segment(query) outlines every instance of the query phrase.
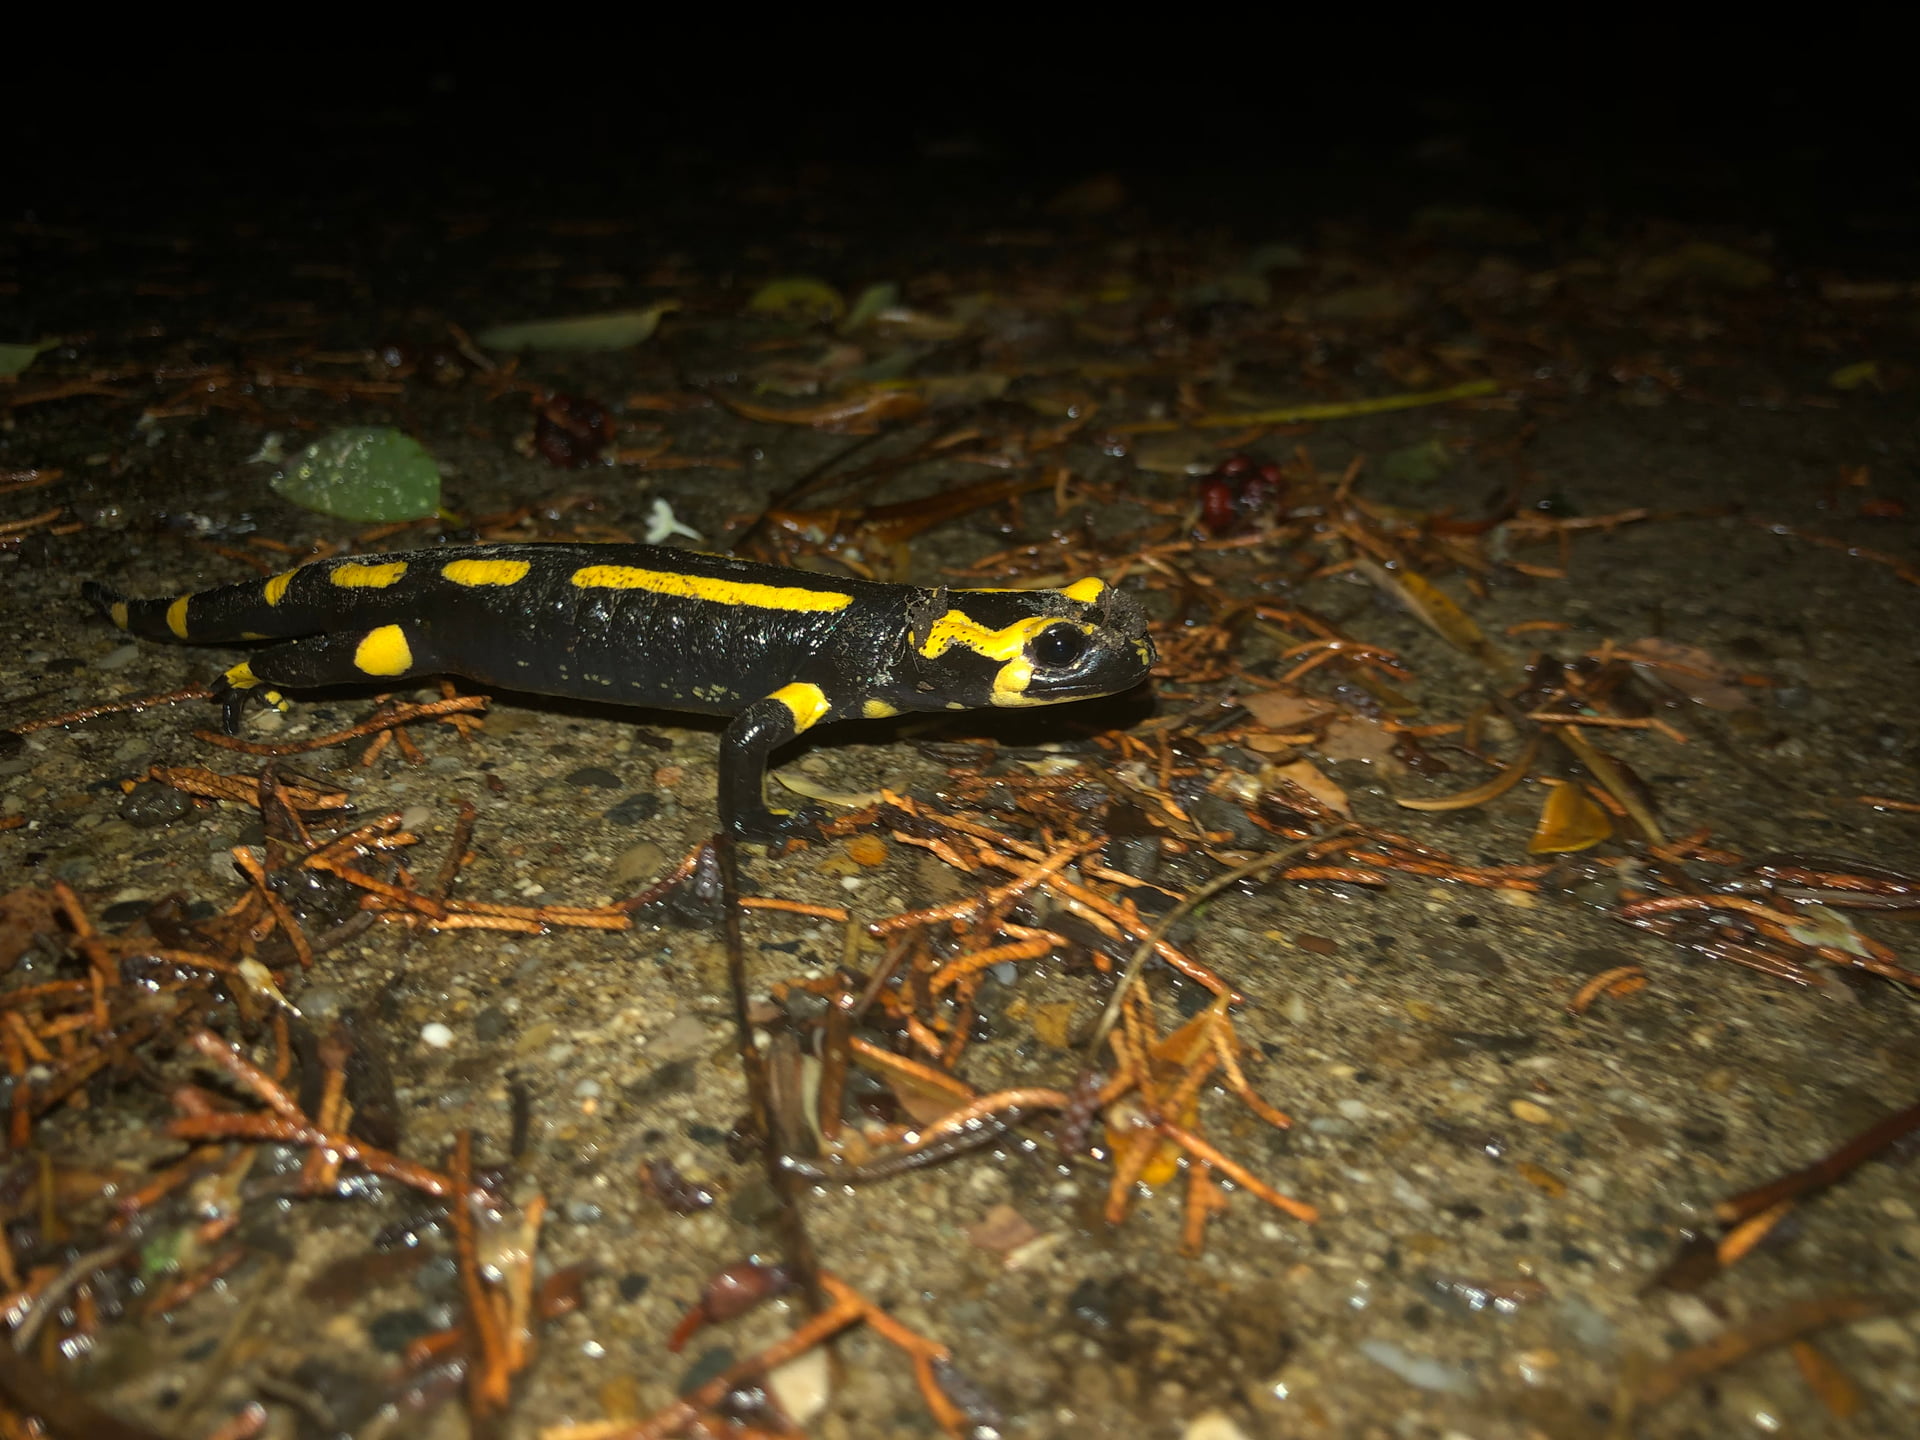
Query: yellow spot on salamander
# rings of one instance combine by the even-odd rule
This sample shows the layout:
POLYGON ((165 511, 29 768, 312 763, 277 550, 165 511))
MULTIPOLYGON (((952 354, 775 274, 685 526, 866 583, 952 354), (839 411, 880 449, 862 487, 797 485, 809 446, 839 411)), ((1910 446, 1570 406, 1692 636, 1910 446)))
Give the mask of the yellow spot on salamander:
POLYGON ((825 588, 772 585, 614 565, 592 565, 575 571, 570 580, 578 588, 639 589, 661 594, 704 600, 720 604, 799 612, 837 612, 853 604, 851 593, 825 588))
POLYGON ((1020 655, 1033 637, 1049 626, 1060 622, 1058 617, 1029 617, 997 630, 989 630, 958 609, 950 609, 929 627, 926 640, 918 646, 918 654, 927 659, 937 658, 956 645, 993 660, 1008 661, 1020 655))
POLYGON ((1032 679, 1033 667, 1024 656, 1018 656, 1001 667, 995 675, 990 693, 990 702, 997 707, 1012 707, 1048 703, 1046 700, 1033 698, 1026 693, 1032 679))
POLYGON ((1060 592, 1069 598, 1081 603, 1090 604, 1099 600, 1108 588, 1105 582, 1095 577, 1089 577, 1072 583, 1060 592))
POLYGON ((403 629, 398 625, 385 625, 372 630, 360 642, 355 651, 354 662, 357 668, 365 674, 384 677, 403 676, 413 665, 413 655, 403 629))
POLYGON ((529 562, 522 560, 492 560, 464 559, 451 562, 443 567, 442 574, 449 581, 467 587, 504 586, 515 584, 526 576, 531 567, 529 562))
POLYGON ((130 622, 128 602, 124 601, 116 601, 111 604, 109 612, 112 621, 119 629, 126 630, 130 622))
POLYGON ((771 697, 786 706, 794 717, 796 733, 807 730, 825 716, 831 707, 820 686, 808 683, 794 683, 777 690, 771 697))
POLYGON ((893 717, 901 713, 897 707, 880 700, 869 700, 863 703, 862 712, 864 717, 870 719, 880 719, 893 717))
POLYGON ((363 563, 349 563, 340 565, 329 571, 329 580, 336 586, 346 588, 386 588, 397 582, 407 573, 407 562, 395 561, 377 564, 363 563))
POLYGON ((222 676, 224 683, 234 689, 252 689, 260 683, 252 671, 249 663, 243 662, 230 667, 222 676))
POLYGON ((170 604, 166 613, 166 622, 170 631, 178 638, 184 640, 188 638, 188 625, 187 618, 190 596, 183 596, 170 604))
POLYGON ((298 571, 287 571, 273 576, 264 582, 262 589, 263 598, 268 606, 277 608, 298 571))

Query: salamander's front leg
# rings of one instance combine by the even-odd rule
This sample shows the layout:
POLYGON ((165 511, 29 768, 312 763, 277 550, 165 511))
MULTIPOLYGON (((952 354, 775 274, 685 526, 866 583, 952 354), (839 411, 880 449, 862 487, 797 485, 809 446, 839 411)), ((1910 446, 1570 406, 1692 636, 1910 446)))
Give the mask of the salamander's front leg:
POLYGON ((819 807, 810 806, 794 811, 772 809, 766 803, 765 784, 769 755, 828 714, 831 706, 819 686, 796 682, 752 704, 737 714, 722 735, 719 769, 719 806, 722 819, 737 837, 758 840, 775 840, 800 835, 815 828, 827 813, 819 807))

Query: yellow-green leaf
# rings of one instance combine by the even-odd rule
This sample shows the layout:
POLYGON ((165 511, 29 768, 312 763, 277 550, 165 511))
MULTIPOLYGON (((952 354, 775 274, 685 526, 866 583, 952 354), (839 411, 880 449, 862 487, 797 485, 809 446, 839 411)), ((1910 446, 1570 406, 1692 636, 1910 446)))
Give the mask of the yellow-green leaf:
POLYGON ((288 468, 268 482, 278 495, 304 508, 356 522, 386 522, 427 518, 439 512, 441 476, 434 461, 418 441, 391 427, 352 427, 334 430, 307 447, 288 468))
POLYGON ((892 281, 871 283, 859 293, 840 328, 843 333, 854 331, 870 323, 890 309, 898 306, 900 297, 899 286, 892 281))
POLYGON ((46 340, 41 342, 21 344, 0 344, 0 378, 13 378, 24 372, 36 357, 45 350, 52 349, 59 343, 55 340, 46 340))
POLYGON ((847 303, 836 287, 815 277, 786 277, 766 282, 749 301, 749 310, 758 313, 837 322, 848 313, 847 303))
POLYGON ((655 331, 662 316, 680 307, 679 302, 667 301, 646 308, 540 320, 501 325, 484 330, 476 338, 482 347, 505 350, 532 349, 571 351, 613 351, 644 343, 655 331))
POLYGON ((1648 288, 1662 288, 1676 281, 1689 280, 1721 290, 1753 290, 1771 284, 1776 274, 1769 262, 1757 256, 1717 242, 1696 240, 1646 260, 1639 269, 1639 281, 1648 288))

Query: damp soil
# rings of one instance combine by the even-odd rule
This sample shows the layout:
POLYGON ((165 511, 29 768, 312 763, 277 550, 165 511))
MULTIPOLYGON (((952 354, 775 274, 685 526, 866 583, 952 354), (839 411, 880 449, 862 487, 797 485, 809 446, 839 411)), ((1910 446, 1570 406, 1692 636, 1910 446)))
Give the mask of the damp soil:
MULTIPOLYGON (((950 293, 1128 282, 1144 298, 1107 339, 1041 313, 1028 355, 1138 419, 1143 387, 1100 377, 1168 367, 1161 329, 1245 325, 1238 304, 1148 309, 1268 240, 1298 245, 1292 295, 1335 289, 1342 268, 1415 287, 1403 310, 1332 358, 1357 388, 1396 388, 1366 361, 1402 331, 1476 333, 1445 309, 1446 285, 1501 287, 1502 345, 1530 347, 1549 393, 1326 423, 1251 443, 1334 472, 1436 439, 1467 458, 1442 476, 1364 481, 1375 502, 1477 514, 1525 467, 1528 501, 1561 516, 1653 515, 1573 538, 1563 579, 1507 577, 1477 598, 1447 581, 1489 635, 1526 622, 1559 655, 1653 635, 1699 647, 1763 679, 1744 709, 1678 716, 1687 744, 1634 732, 1613 743, 1650 785, 1669 824, 1746 855, 1811 850, 1912 870, 1920 820, 1858 797, 1917 798, 1920 589, 1857 548, 1920 561, 1910 519, 1861 512, 1862 494, 1919 504, 1920 434, 1912 402, 1920 297, 1898 273, 1869 305, 1838 298, 1814 258, 1775 250, 1756 289, 1693 288, 1569 316, 1531 276, 1604 286, 1636 255, 1729 236, 1620 217, 1604 233, 1299 223, 1285 234, 1200 230, 1134 197, 1091 217, 1011 199, 881 238, 857 206, 866 180, 716 191, 706 225, 637 210, 514 206, 481 192, 374 215, 344 193, 108 225, 46 213, 0 237, 8 326, 71 337, 56 363, 135 373, 123 391, 0 411, 0 470, 59 469, 57 482, 3 499, 8 520, 59 505, 68 523, 5 544, 6 722, 209 680, 234 653, 127 643, 81 603, 82 577, 157 596, 244 577, 249 540, 349 542, 356 529, 291 508, 267 490, 262 441, 343 423, 400 425, 442 460, 451 509, 474 516, 530 505, 554 527, 641 533, 657 500, 712 542, 850 440, 703 408, 665 416, 624 406, 631 395, 737 385, 770 332, 740 312, 761 278, 824 271, 843 284, 945 273, 950 293), (326 374, 366 376, 380 347, 545 313, 633 307, 672 294, 689 304, 651 343, 609 356, 528 356, 520 373, 609 404, 628 444, 664 420, 679 454, 724 456, 736 469, 554 468, 530 449, 526 397, 413 375, 390 400, 263 388, 241 404, 196 392, 191 367, 291 352, 351 356, 326 374), (1835 370, 1871 358, 1893 385, 1834 389, 1835 370)), ((1221 896, 1183 930, 1188 949, 1242 988, 1253 1083, 1297 1122, 1283 1135, 1210 1099, 1214 1138, 1323 1218, 1303 1226, 1236 1194, 1196 1260, 1180 1255, 1180 1185, 1141 1198, 1124 1228, 1104 1226, 1105 1172, 1019 1143, 808 1204, 823 1263, 907 1323, 947 1344, 1019 1437, 1233 1435, 1604 1437, 1624 1377, 1738 1319, 1835 1290, 1920 1295, 1920 1214, 1909 1164, 1869 1164, 1703 1296, 1643 1290, 1718 1198, 1804 1164, 1915 1095, 1920 996, 1845 973, 1814 990, 1698 958, 1615 923, 1578 883, 1528 895, 1399 878, 1384 892, 1279 885, 1221 896), (1567 1001, 1591 975, 1634 963, 1649 987, 1571 1019, 1567 1001), (1011 1256, 968 1239, 995 1206, 1012 1206, 1037 1235, 1011 1256)), ((778 1244, 762 1171, 726 1143, 744 1105, 717 929, 698 913, 611 935, 366 932, 295 981, 296 1006, 353 1010, 390 1059, 405 1153, 437 1164, 464 1129, 483 1164, 507 1164, 516 1090, 532 1107, 510 1184, 547 1197, 543 1265, 593 1264, 584 1309, 549 1326, 499 1434, 654 1410, 683 1383, 796 1323, 779 1304, 668 1353, 663 1342, 716 1268, 778 1244), (660 1157, 721 1197, 702 1214, 670 1214, 637 1180, 660 1157)), ((457 1397, 397 1420, 376 1411, 404 1344, 458 1314, 446 1244, 371 1251, 415 1201, 383 1190, 253 1216, 248 1260, 163 1323, 117 1323, 58 1375, 168 1435, 198 1435, 273 1380, 268 1433, 467 1434, 457 1397)), ((463 801, 478 811, 465 895, 586 905, 632 893, 713 830, 714 725, 500 695, 477 739, 415 726, 423 764, 326 751, 296 766, 347 788, 360 815, 400 811, 436 857, 463 801)), ((135 804, 126 787, 156 764, 235 765, 193 737, 213 713, 187 705, 34 733, 0 759, 0 890, 65 880, 111 929, 161 895, 222 908, 242 893, 230 848, 260 841, 256 814, 230 805, 135 804)), ((1897 1314, 1820 1337, 1861 1394, 1851 1420, 1822 1408, 1783 1351, 1738 1366, 1638 1420, 1638 1434, 1894 1435, 1920 1406, 1920 1325, 1897 1314)), ((1035 721, 849 725, 810 736, 781 765, 829 792, 942 793, 945 740, 1062 741, 1149 710, 1035 721)), ((967 1062, 973 1084, 1070 1082, 1081 1036, 1106 995, 1087 968, 1040 962, 988 988, 992 1025, 967 1062)), ((878 915, 960 894, 960 876, 901 848, 877 868, 820 844, 745 861, 749 890, 878 915)), ((1473 665, 1364 585, 1335 576, 1302 596, 1349 631, 1406 656, 1423 720, 1460 718, 1485 687, 1473 665)), ((41 1121, 34 1146, 76 1166, 155 1166, 173 1157, 165 1089, 128 1081, 41 1121)), ((1537 790, 1456 815, 1411 815, 1391 803, 1401 783, 1347 760, 1327 764, 1361 816, 1480 864, 1524 859, 1537 790)), ((933 1434, 901 1356, 863 1332, 841 1341, 821 1437, 933 1434)), ((747 921, 753 990, 832 968, 848 953, 845 926, 760 913, 747 921)), ((908 577, 919 581, 1049 530, 1045 507, 968 516, 914 542, 908 577)), ((1102 440, 1095 424, 1058 462, 1134 497, 1190 494, 1185 460, 1102 440)), ((249 721, 254 739, 315 735, 363 716, 367 697, 343 692, 249 721)), ((936 464, 858 497, 868 504, 919 498, 981 472, 936 464)), ((1861 920, 1914 965, 1910 920, 1861 920)), ((1167 1017, 1201 999, 1162 972, 1150 978, 1167 1017)), ((1243 383, 1288 392, 1285 356, 1243 383)), ((1122 503, 1097 523, 1115 535, 1140 519, 1122 503)))

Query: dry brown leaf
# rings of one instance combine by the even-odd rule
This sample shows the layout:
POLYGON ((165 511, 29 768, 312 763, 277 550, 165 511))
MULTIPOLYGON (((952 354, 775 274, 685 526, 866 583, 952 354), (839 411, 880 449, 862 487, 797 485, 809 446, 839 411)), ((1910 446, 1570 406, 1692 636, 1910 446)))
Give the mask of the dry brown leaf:
POLYGON ((931 1124, 960 1107, 964 1102, 951 1092, 901 1073, 888 1073, 885 1078, 902 1108, 915 1124, 923 1126, 931 1124))
POLYGON ((977 1222, 965 1230, 968 1241, 978 1248, 1002 1254, 1016 1249, 1038 1238, 1041 1232, 1009 1204, 1002 1203, 994 1206, 977 1222))
POLYGON ((1345 817, 1351 818, 1351 803, 1347 793, 1309 760, 1302 759, 1276 768, 1280 776, 1328 808, 1345 817))
POLYGON ((1647 637, 1618 648, 1615 653, 1621 658, 1656 671, 1662 681, 1698 703, 1717 710, 1731 710, 1749 707, 1752 700, 1741 683, 1741 672, 1698 647, 1656 637, 1647 637))
POLYGON ((1379 767, 1384 773, 1400 774, 1405 768, 1393 752, 1394 736, 1377 722, 1361 716, 1341 715, 1328 725, 1316 748, 1329 760, 1360 760, 1379 767))
POLYGON ((32 943, 35 935, 59 933, 52 893, 29 885, 0 896, 0 969, 10 968, 32 943))
POLYGON ((1240 702, 1258 723, 1267 729, 1279 731, 1296 731, 1307 728, 1334 711, 1326 702, 1285 690, 1275 689, 1256 692, 1242 698, 1240 702))

